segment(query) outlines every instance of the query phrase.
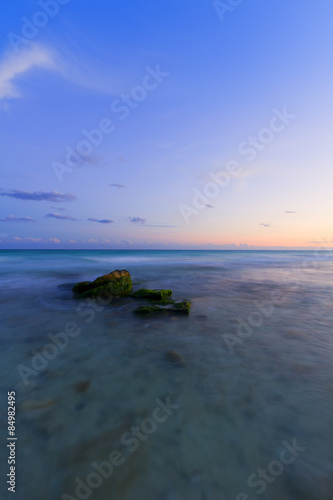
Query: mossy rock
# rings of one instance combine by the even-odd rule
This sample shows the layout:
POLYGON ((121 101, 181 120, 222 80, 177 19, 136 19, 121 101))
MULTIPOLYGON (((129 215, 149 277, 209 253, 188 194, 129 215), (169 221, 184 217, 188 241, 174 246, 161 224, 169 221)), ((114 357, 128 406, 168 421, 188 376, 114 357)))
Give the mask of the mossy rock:
POLYGON ((191 306, 192 305, 190 301, 180 301, 182 302, 177 302, 173 305, 172 310, 172 311, 189 315, 191 306))
POLYGON ((130 295, 134 298, 150 300, 155 301, 163 300, 167 297, 172 295, 172 291, 163 289, 159 290, 141 289, 130 295))
POLYGON ((129 272, 125 270, 121 271, 117 270, 110 273, 97 278, 97 279, 92 282, 87 281, 81 282, 75 285, 72 290, 74 294, 83 298, 96 298, 100 296, 104 298, 115 296, 124 296, 129 295, 132 289, 132 280, 129 272))
POLYGON ((191 302, 187 301, 178 302, 174 301, 174 303, 165 305, 157 305, 157 303, 151 306, 141 306, 134 310, 134 313, 138 315, 143 317, 159 315, 171 315, 175 314, 180 315, 189 315, 191 304, 191 302))
POLYGON ((91 298, 95 299, 99 297, 104 300, 106 300, 111 297, 120 297, 128 295, 131 291, 131 287, 126 284, 119 282, 114 282, 116 283, 111 283, 88 290, 80 295, 80 298, 91 298))
POLYGON ((176 301, 172 299, 165 299, 163 300, 153 301, 154 305, 161 306, 171 305, 176 304, 176 301))
POLYGON ((150 316, 158 314, 161 312, 159 308, 155 306, 143 306, 136 308, 134 311, 134 313, 140 316, 150 316))
POLYGON ((84 281, 76 284, 72 289, 73 293, 76 294, 80 294, 90 289, 92 284, 93 283, 88 281, 84 281))

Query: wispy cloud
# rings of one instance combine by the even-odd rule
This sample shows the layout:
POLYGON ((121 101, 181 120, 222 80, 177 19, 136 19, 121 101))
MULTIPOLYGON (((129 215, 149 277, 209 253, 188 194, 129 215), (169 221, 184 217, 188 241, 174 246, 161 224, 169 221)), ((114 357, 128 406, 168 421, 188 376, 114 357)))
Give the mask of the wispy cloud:
POLYGON ((64 220, 77 221, 81 219, 77 219, 71 216, 64 215, 56 213, 49 213, 45 215, 44 218, 52 218, 62 220, 64 220))
POLYGON ((204 205, 208 208, 215 208, 210 204, 206 204, 204 205))
POLYGON ((259 225, 263 226, 264 227, 270 227, 273 225, 270 223, 260 223, 259 225))
POLYGON ((42 240, 42 238, 26 237, 24 240, 27 242, 38 243, 36 242, 41 242, 42 240))
POLYGON ((42 243, 47 244, 52 243, 59 244, 60 240, 57 238, 51 238, 45 239, 38 237, 23 237, 25 238, 14 236, 11 240, 11 242, 18 243, 33 243, 31 244, 42 243))
POLYGON ((285 211, 285 213, 290 214, 295 214, 298 212, 294 211, 285 211))
POLYGON ((29 217, 17 217, 13 215, 10 215, 3 218, 0 218, 0 221, 3 222, 36 222, 33 218, 29 217))
POLYGON ((126 186, 122 184, 118 184, 114 183, 113 184, 109 184, 109 186, 118 188, 122 189, 120 188, 125 188, 126 186))
POLYGON ((106 61, 92 56, 92 53, 81 48, 81 54, 79 60, 77 50, 71 50, 68 44, 63 43, 59 47, 59 53, 61 53, 61 65, 63 78, 69 82, 82 88, 89 89, 101 93, 114 96, 119 95, 127 89, 133 77, 129 68, 131 67, 128 61, 130 54, 124 59, 119 56, 119 63, 116 63, 113 56, 114 62, 106 61), (123 63, 127 58, 127 64, 123 63))
POLYGON ((130 222, 138 224, 144 224, 146 223, 146 219, 138 217, 129 217, 130 222))
POLYGON ((56 202, 68 202, 76 200, 76 196, 70 193, 62 194, 56 191, 50 192, 44 192, 40 191, 36 192, 29 192, 17 190, 12 190, 8 191, 0 192, 0 196, 6 196, 18 199, 25 200, 41 201, 56 202))
POLYGON ((172 225, 156 224, 152 224, 150 225, 146 224, 145 227, 149 227, 166 228, 174 228, 179 226, 172 225))
MULTIPOLYGON (((82 167, 92 165, 97 165, 102 164, 102 157, 101 157, 97 155, 92 155, 92 154, 85 156, 81 154, 77 151, 73 149, 73 153, 71 153, 69 158, 70 162, 71 165, 77 167, 82 167)), ((61 160, 66 164, 68 159, 64 158, 61 160)))
POLYGON ((78 59, 77 51, 71 51, 66 44, 58 45, 58 51, 53 50, 48 47, 41 44, 30 41, 17 52, 9 51, 5 54, 0 62, 0 99, 5 99, 7 100, 22 97, 22 93, 20 89, 20 82, 28 71, 39 69, 40 70, 46 70, 57 71, 60 76, 67 81, 77 86, 110 95, 118 95, 126 89, 130 83, 132 77, 126 65, 120 72, 118 65, 110 66, 110 63, 103 63, 98 59, 91 58, 91 54, 82 54, 82 58, 78 59))
POLYGON ((109 219, 100 219, 92 218, 88 218, 87 220, 99 223, 106 224, 114 223, 114 221, 109 219))
POLYGON ((84 163, 92 165, 97 165, 102 163, 102 157, 97 155, 92 155, 93 154, 83 157, 81 154, 82 162, 84 163))
POLYGON ((161 148, 171 148, 173 146, 181 143, 184 142, 185 139, 181 139, 177 140, 171 141, 167 143, 162 143, 158 144, 158 147, 161 148))
POLYGON ((323 245, 331 245, 327 248, 329 248, 333 247, 332 243, 329 241, 322 241, 319 240, 315 241, 309 241, 306 243, 311 243, 323 245))
POLYGON ((17 86, 24 73, 36 68, 45 69, 58 70, 54 53, 40 45, 31 43, 26 48, 22 48, 18 53, 12 52, 8 52, 4 57, 0 63, 0 99, 10 99, 22 97, 22 94, 17 86))

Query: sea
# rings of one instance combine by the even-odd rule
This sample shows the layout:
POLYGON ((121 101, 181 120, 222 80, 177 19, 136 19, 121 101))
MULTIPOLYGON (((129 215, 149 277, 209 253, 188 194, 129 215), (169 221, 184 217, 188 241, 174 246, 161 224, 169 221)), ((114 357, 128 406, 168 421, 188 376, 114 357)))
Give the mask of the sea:
POLYGON ((0 409, 2 436, 0 449, 1 471, 0 497, 21 500, 272 500, 333 500, 333 253, 328 249, 304 251, 65 251, 13 250, 0 252, 1 356, 1 386, 0 409), (190 314, 140 317, 132 312, 143 302, 129 297, 97 301, 74 298, 71 289, 78 281, 91 280, 117 269, 130 271, 134 289, 171 289, 175 299, 192 301, 190 314), (15 483, 15 497, 9 490, 11 478, 15 483), (8 462, 15 456, 14 471, 8 462))

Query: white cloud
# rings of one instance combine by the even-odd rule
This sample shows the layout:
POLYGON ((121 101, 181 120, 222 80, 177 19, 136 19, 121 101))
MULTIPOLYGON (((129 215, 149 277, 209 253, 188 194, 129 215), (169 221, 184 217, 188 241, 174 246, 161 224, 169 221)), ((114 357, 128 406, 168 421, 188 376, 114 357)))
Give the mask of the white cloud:
POLYGON ((0 99, 9 99, 22 97, 16 81, 25 73, 33 69, 39 68, 44 69, 59 70, 59 69, 55 60, 55 53, 37 44, 30 44, 29 46, 19 51, 18 53, 10 52, 5 55, 0 63, 0 99))
POLYGON ((25 73, 35 69, 57 71, 62 78, 68 82, 77 86, 112 95, 117 95, 123 91, 130 85, 132 80, 125 65, 121 73, 115 63, 101 65, 99 60, 91 60, 87 54, 82 53, 80 58, 65 47, 58 47, 57 51, 39 44, 31 42, 21 48, 19 52, 9 51, 3 54, 0 60, 0 100, 3 100, 1 106, 6 112, 10 112, 10 108, 8 104, 8 100, 22 97, 19 84, 25 73))
POLYGON ((26 242, 30 242, 34 243, 41 242, 42 240, 42 238, 26 237, 25 240, 26 242))

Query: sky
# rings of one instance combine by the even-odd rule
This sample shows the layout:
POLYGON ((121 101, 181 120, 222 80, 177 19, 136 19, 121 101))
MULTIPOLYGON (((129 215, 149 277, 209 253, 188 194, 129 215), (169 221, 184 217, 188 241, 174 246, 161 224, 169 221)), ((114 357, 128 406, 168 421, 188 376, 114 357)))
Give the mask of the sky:
POLYGON ((317 2, 249 0, 203 1, 183 0, 126 2, 119 0, 93 2, 86 0, 19 0, 7 3, 0 20, 0 133, 1 155, 0 206, 0 248, 71 248, 75 249, 170 248, 306 248, 332 241, 333 116, 333 3, 322 0, 317 2))

